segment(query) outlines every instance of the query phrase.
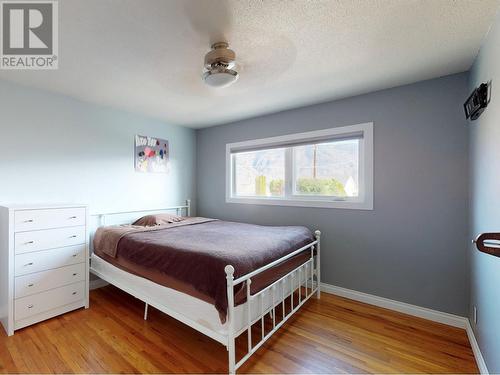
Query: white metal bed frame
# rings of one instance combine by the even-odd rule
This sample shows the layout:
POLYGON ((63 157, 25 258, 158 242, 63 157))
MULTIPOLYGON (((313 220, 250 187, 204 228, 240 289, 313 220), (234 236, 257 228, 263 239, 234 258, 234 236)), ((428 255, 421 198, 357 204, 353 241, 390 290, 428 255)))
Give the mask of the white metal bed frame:
MULTIPOLYGON (((170 309, 161 302, 149 297, 147 293, 138 293, 127 285, 92 268, 92 263, 90 269, 92 273, 139 299, 145 302, 144 319, 147 319, 148 305, 152 306, 226 346, 228 353, 228 360, 229 374, 235 374, 237 369, 243 365, 289 318, 314 294, 320 299, 320 242, 321 232, 317 229, 314 241, 295 251, 241 277, 234 279, 234 269, 233 265, 227 265, 224 270, 226 275, 228 308, 227 315, 227 334, 222 334, 201 325, 197 322, 170 309), (274 282, 258 292, 251 294, 251 287, 252 279, 261 273, 309 249, 310 257, 303 263, 274 282), (246 296, 246 302, 243 304, 247 319, 243 328, 235 328, 235 314, 234 287, 245 282, 246 296), (236 358, 236 338, 247 331, 247 352, 238 362, 236 358), (252 326, 260 321, 261 328, 260 340, 254 346, 252 338, 252 326), (272 322, 272 329, 266 333, 265 326, 265 318, 268 313, 272 322), (252 307, 260 301, 260 312, 255 319, 252 307), (276 308, 281 305, 281 320, 277 323, 276 308), (288 312, 285 305, 288 299, 290 308, 288 312), (272 301, 264 306, 264 299, 272 301), (294 305, 294 296, 296 300, 294 305)), ((106 225, 106 217, 115 215, 128 214, 138 214, 167 211, 175 211, 180 215, 184 209, 188 217, 191 213, 190 200, 186 200, 186 205, 168 207, 163 209, 103 213, 90 215, 98 218, 100 225, 106 225)))

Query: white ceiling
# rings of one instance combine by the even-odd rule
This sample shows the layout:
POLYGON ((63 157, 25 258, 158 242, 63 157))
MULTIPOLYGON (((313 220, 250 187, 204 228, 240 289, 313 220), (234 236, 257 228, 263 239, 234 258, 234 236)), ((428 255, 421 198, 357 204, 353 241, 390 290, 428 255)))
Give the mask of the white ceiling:
POLYGON ((495 15, 500 0, 370 0, 288 1, 265 0, 59 0, 59 71, 0 71, 1 78, 62 93, 88 101, 149 115, 171 123, 199 128, 309 104, 331 100, 468 70, 495 15), (203 58, 211 43, 225 38, 236 53, 241 77, 233 86, 220 90, 207 88, 201 81, 203 58))

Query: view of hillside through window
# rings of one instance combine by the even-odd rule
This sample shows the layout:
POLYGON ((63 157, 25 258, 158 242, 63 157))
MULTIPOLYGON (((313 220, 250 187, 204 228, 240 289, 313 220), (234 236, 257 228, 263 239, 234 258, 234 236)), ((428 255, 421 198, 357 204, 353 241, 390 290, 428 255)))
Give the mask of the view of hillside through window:
POLYGON ((234 178, 235 186, 235 194, 239 196, 284 196, 283 184, 285 177, 285 148, 278 149, 262 150, 257 151, 238 153, 234 155, 235 174, 234 178))
POLYGON ((294 194, 303 195, 312 195, 342 197, 354 197, 358 196, 358 157, 359 139, 353 139, 351 140, 339 141, 321 144, 300 146, 293 148, 294 161, 294 194))
MULTIPOLYGON (((352 139, 331 142, 292 147, 291 151, 293 168, 292 195, 347 197, 358 197, 359 139, 352 139)), ((261 197, 285 197, 285 168, 286 148, 273 149, 244 152, 233 154, 233 170, 234 192, 235 196, 261 197)))

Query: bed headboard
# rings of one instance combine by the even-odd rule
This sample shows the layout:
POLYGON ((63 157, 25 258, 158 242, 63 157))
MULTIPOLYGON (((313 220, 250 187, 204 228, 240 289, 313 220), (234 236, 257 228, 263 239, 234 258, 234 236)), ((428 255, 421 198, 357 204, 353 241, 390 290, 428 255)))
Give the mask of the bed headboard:
POLYGON ((91 253, 93 249, 93 236, 98 227, 106 225, 113 225, 130 224, 145 215, 163 213, 175 213, 176 215, 191 216, 191 200, 186 200, 184 205, 174 206, 162 208, 141 210, 95 213, 91 213, 90 215, 88 227, 89 227, 89 242, 91 253))

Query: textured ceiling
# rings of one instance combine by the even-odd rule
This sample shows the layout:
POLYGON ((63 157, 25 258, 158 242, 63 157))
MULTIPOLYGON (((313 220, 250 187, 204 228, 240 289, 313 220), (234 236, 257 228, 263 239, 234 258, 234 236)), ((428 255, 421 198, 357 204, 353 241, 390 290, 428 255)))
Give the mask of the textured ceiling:
POLYGON ((84 100, 161 118, 170 123, 195 127, 209 126, 281 110, 344 97, 468 70, 495 15, 500 0, 377 0, 281 1, 261 0, 59 0, 59 71, 0 71, 1 78, 70 95, 84 100), (210 42, 226 39, 236 53, 241 77, 233 86, 221 90, 207 88, 201 81, 203 56, 209 50, 210 42))

